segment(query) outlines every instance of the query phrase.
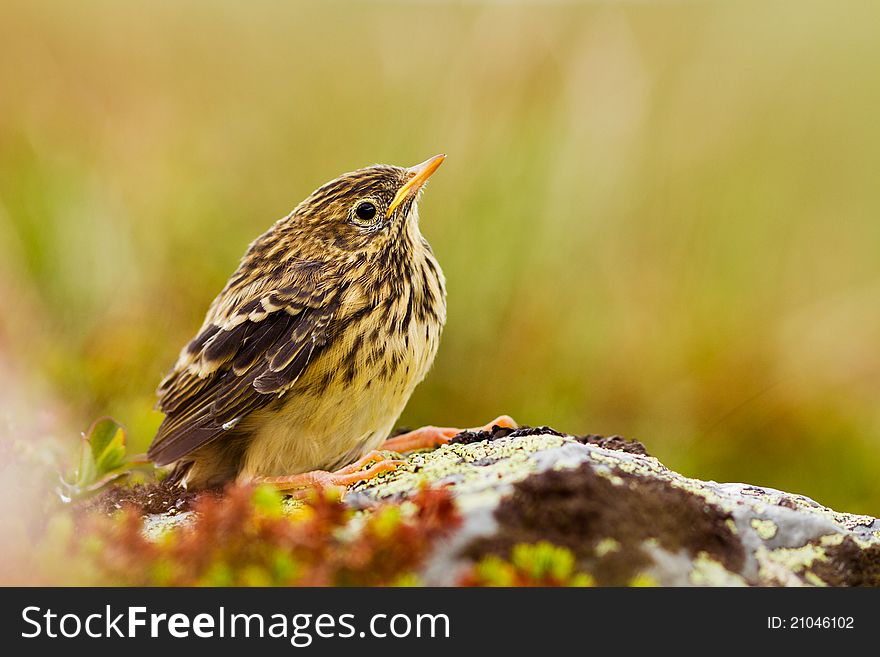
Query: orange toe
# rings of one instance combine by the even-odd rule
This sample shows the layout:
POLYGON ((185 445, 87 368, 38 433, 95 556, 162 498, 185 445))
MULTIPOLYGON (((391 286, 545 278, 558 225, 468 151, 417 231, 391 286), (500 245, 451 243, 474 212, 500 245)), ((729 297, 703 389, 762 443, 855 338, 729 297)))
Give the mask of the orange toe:
POLYGON ((355 462, 334 472, 319 470, 293 475, 268 477, 254 477, 253 482, 259 484, 267 484, 283 491, 298 491, 306 492, 311 489, 334 489, 343 494, 348 486, 356 483, 374 478, 382 473, 392 471, 405 462, 400 460, 389 459, 377 451, 372 451, 355 462), (373 464, 365 469, 361 469, 368 464, 373 464))
POLYGON ((505 428, 518 428, 518 424, 513 419, 513 418, 507 415, 499 415, 497 418, 483 426, 480 430, 487 431, 491 431, 494 426, 504 427, 505 428))
POLYGON ((460 433, 460 429, 445 427, 426 426, 394 437, 387 440, 383 443, 382 448, 400 453, 424 449, 432 449, 449 442, 452 437, 460 433))
MULTIPOLYGON (((427 426, 387 439, 381 448, 401 453, 424 449, 432 449, 447 443, 455 436, 464 431, 458 428, 427 426)), ((509 428, 517 428, 518 424, 508 415, 502 415, 481 427, 469 430, 474 432, 483 431, 491 431, 494 426, 509 428)))

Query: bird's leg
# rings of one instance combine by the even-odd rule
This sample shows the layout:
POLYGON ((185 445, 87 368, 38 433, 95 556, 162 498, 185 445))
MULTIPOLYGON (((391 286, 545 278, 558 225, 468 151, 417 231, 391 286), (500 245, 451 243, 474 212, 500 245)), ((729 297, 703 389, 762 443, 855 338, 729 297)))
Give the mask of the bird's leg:
MULTIPOLYGON (((267 484, 283 491, 294 491, 298 493, 298 489, 331 488, 339 490, 343 494, 349 485, 374 478, 382 473, 394 470, 405 462, 401 460, 390 459, 378 451, 373 450, 353 463, 334 472, 319 470, 288 476, 256 476, 251 481, 257 484, 267 484)), ((400 453, 424 449, 431 449, 446 443, 463 430, 455 428, 427 426, 386 440, 381 449, 400 453)), ((517 424, 510 416, 502 415, 482 427, 471 429, 473 431, 490 431, 495 426, 516 428, 517 424)))
POLYGON ((267 484, 283 491, 298 489, 327 488, 338 488, 342 492, 351 484, 371 479, 384 472, 392 471, 405 462, 398 460, 390 459, 375 450, 370 452, 353 463, 334 472, 319 470, 293 475, 268 477, 262 476, 254 477, 252 481, 258 484, 267 484), (369 465, 366 469, 361 469, 369 465))
MULTIPOLYGON (((427 426, 390 438, 384 442, 380 449, 394 451, 400 453, 423 449, 431 449, 448 443, 451 438, 463 431, 457 428, 427 426)), ((493 426, 516 428, 517 424, 510 416, 502 415, 480 428, 470 429, 474 431, 491 431, 493 426)))

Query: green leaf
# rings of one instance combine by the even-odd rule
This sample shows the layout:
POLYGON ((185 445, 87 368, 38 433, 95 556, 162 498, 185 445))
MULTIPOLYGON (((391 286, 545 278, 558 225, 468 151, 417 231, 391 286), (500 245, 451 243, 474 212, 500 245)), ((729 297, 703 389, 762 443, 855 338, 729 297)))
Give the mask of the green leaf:
POLYGON ((125 437, 124 430, 120 428, 97 460, 96 464, 100 474, 104 474, 114 470, 124 465, 126 458, 125 437))
POLYGON ((122 427, 110 417, 101 417, 94 421, 87 431, 85 436, 91 446, 93 455, 96 461, 114 438, 117 432, 122 427))
POLYGON ((89 440, 84 436, 81 441, 80 456, 78 466, 76 471, 75 484, 76 488, 83 488, 93 482, 97 476, 97 468, 89 440))
POLYGON ((125 463, 126 459, 125 437, 124 430, 120 428, 115 435, 113 439, 98 459, 96 464, 100 473, 103 474, 119 468, 125 463))
POLYGON ((64 502, 80 499, 105 487, 115 481, 126 476, 134 469, 144 469, 154 467, 144 455, 135 455, 129 458, 126 453, 126 437, 124 428, 110 417, 104 417, 96 420, 82 436, 77 467, 72 476, 60 475, 60 482, 56 492, 64 502))
POLYGON ((97 470, 97 475, 102 475, 122 466, 125 462, 126 447, 125 442, 125 433, 123 428, 111 418, 105 417, 95 421, 88 432, 87 437, 91 447, 91 451, 97 470))

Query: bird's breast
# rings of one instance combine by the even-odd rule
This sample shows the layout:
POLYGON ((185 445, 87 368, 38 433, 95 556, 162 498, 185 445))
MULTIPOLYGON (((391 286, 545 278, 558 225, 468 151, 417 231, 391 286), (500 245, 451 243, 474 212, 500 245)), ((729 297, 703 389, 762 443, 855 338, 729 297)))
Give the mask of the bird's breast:
POLYGON ((244 461, 242 475, 283 475, 318 469, 335 469, 355 460, 364 453, 377 447, 389 434, 417 384, 424 378, 434 361, 445 319, 445 293, 439 268, 434 262, 434 268, 416 269, 408 284, 396 293, 384 295, 371 304, 355 303, 344 304, 332 332, 333 337, 292 387, 272 406, 255 414, 249 421, 253 434, 244 461))

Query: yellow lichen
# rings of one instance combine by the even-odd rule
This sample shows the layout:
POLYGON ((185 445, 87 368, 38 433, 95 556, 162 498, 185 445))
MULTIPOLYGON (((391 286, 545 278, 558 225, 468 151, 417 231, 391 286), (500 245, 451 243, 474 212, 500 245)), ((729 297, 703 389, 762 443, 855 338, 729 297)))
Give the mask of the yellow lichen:
POLYGON ((802 576, 807 583, 814 585, 825 585, 816 576, 809 572, 814 563, 828 561, 826 548, 838 545, 845 539, 846 535, 841 533, 836 533, 823 536, 816 542, 796 548, 779 548, 772 550, 767 550, 762 547, 755 553, 759 564, 759 575, 762 581, 780 585, 790 586, 802 582, 797 576, 802 576))
POLYGON ((699 586, 746 586, 748 585, 744 578, 737 574, 729 571, 719 562, 712 558, 705 552, 700 552, 694 560, 692 570, 690 574, 690 579, 693 584, 699 586))
POLYGON ((619 542, 612 538, 605 538, 599 541, 594 550, 596 556, 601 558, 612 552, 619 550, 621 546, 619 542))
POLYGON ((777 525, 771 520, 767 519, 753 518, 750 522, 751 526, 762 540, 770 540, 776 536, 778 529, 777 525))

